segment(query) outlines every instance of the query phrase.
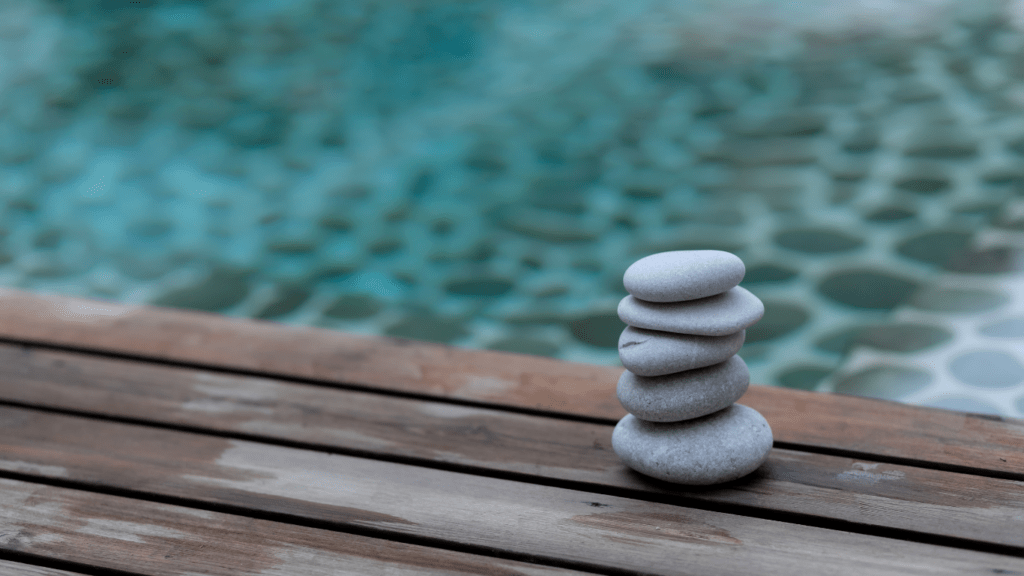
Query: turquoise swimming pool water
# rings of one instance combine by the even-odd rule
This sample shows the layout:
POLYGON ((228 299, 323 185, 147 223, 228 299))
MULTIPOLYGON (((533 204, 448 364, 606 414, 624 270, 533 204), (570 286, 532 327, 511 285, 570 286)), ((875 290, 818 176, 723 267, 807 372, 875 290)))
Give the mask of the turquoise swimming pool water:
POLYGON ((1024 416, 1024 290, 1021 275, 1024 157, 1024 35, 1016 2, 851 2, 826 10, 811 2, 554 2, 500 1, 404 3, 238 0, 208 2, 0 0, 0 283, 33 290, 206 310, 238 316, 616 365, 622 271, 639 257, 665 250, 712 248, 737 253, 748 265, 744 285, 766 302, 766 317, 749 331, 741 354, 759 383, 860 394, 981 412, 1024 416))

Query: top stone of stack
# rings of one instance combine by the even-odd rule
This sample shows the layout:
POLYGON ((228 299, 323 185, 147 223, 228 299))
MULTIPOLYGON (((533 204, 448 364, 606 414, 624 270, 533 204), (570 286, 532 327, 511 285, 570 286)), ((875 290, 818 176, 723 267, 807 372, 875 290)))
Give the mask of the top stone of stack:
POLYGON ((626 271, 623 278, 624 287, 635 298, 650 302, 678 302, 698 299, 720 294, 738 285, 745 273, 745 266, 740 258, 728 252, 712 250, 662 252, 645 257, 633 263, 626 271))

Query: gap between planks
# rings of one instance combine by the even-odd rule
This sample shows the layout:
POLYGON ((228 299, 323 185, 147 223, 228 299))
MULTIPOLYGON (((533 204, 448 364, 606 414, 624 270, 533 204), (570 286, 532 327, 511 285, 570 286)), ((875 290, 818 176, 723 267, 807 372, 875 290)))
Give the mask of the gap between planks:
MULTIPOLYGON (((1024 453, 1015 447, 1024 440, 1024 420, 909 406, 893 402, 835 394, 811 393, 819 404, 828 404, 831 398, 857 406, 862 415, 880 407, 899 412, 913 412, 916 418, 896 430, 891 423, 901 421, 897 414, 892 419, 873 417, 853 426, 837 417, 838 427, 849 435, 843 436, 828 426, 826 419, 815 419, 815 429, 796 441, 786 441, 795 430, 791 423, 780 431, 779 419, 771 418, 775 447, 798 451, 1002 479, 1024 481, 1024 453), (807 442, 809 436, 813 436, 823 428, 836 436, 824 444, 807 442), (938 460, 935 446, 942 446, 938 452, 949 448, 951 461, 938 460), (932 431, 921 425, 930 418, 941 421, 932 431), (953 434, 966 431, 971 437, 970 441, 961 443, 953 434), (901 432, 921 436, 910 443, 901 438, 901 432), (871 426, 885 426, 877 431, 871 426), (844 442, 852 437, 854 442, 844 442)), ((169 360, 79 347, 8 340, 0 337, 0 348, 38 349, 113 360, 119 360, 233 376, 257 378, 407 399, 446 403, 451 405, 490 409, 538 417, 614 426, 618 419, 537 409, 511 404, 364 385, 314 379, 290 375, 206 365, 201 363, 169 360)), ((752 385, 746 395, 738 401, 758 409, 769 417, 774 413, 786 412, 788 408, 772 405, 771 396, 790 393, 809 394, 802 391, 752 385)), ((807 401, 798 401, 796 410, 807 411, 807 401)))
MULTIPOLYGON (((767 467, 791 469, 767 474, 762 470, 744 479, 709 489, 677 487, 625 471, 626 481, 637 480, 643 487, 635 488, 514 472, 499 469, 326 445, 290 441, 279 438, 217 431, 142 420, 106 417, 66 410, 49 410, 0 401, 0 405, 103 421, 197 434, 328 454, 334 454, 430 469, 565 489, 776 521, 805 526, 963 549, 1024 557, 1024 547, 1016 531, 1004 529, 997 521, 1015 522, 1021 518, 1018 507, 1006 507, 1004 502, 974 502, 980 506, 996 508, 1000 515, 949 522, 949 518, 959 512, 955 506, 931 504, 931 510, 900 510, 901 501, 886 502, 881 497, 869 505, 858 501, 858 509, 875 522, 850 520, 841 514, 823 515, 826 510, 836 512, 845 506, 827 499, 810 512, 793 508, 794 501, 773 497, 772 490, 785 481, 773 476, 784 476, 793 469, 785 464, 788 459, 812 469, 821 463, 789 451, 776 451, 767 467), (945 534, 941 529, 953 524, 963 536, 945 534), (898 527, 907 518, 914 518, 911 528, 898 527)), ((188 501, 162 497, 156 494, 11 471, 4 460, 0 458, 0 478, 4 477, 62 487, 137 498, 157 502, 187 505, 188 501)), ((899 468, 877 469, 877 462, 847 462, 854 467, 833 466, 839 475, 855 479, 853 484, 874 483, 881 479, 902 479, 905 473, 899 468)), ((970 491, 984 491, 1002 496, 1022 490, 1024 486, 998 485, 969 486, 970 491)), ((964 489, 948 478, 932 478, 935 489, 964 489)), ((61 468, 56 464, 43 464, 18 460, 15 467, 61 468)), ((845 491, 850 497, 860 499, 872 496, 848 487, 845 491)), ((232 513, 246 515, 247 509, 231 507, 232 513)), ((827 489, 833 492, 844 489, 834 484, 827 489)), ((902 492, 913 492, 915 487, 903 487, 902 492)), ((798 497, 809 501, 811 494, 798 497)))
MULTIPOLYGON (((615 398, 615 384, 623 369, 483 350, 473 350, 393 338, 360 336, 316 328, 298 328, 257 320, 241 320, 204 312, 122 304, 54 295, 38 295, 10 288, 0 288, 0 338, 13 342, 36 343, 264 375, 362 387, 495 404, 549 413, 617 420, 626 414, 615 398)), ((768 420, 780 445, 845 455, 873 454, 912 463, 932 462, 947 469, 962 471, 989 470, 994 477, 1015 478, 1024 471, 1024 453, 1018 449, 1024 438, 1024 420, 978 416, 869 399, 753 385, 741 401, 760 411, 768 420)))
POLYGON ((0 397, 13 404, 130 423, 337 453, 577 489, 657 500, 685 498, 691 506, 746 514, 867 533, 886 533, 907 539, 945 538, 948 543, 973 549, 988 544, 1017 547, 1022 544, 1014 531, 1003 530, 1001 525, 1024 510, 1014 496, 1023 486, 1017 483, 900 467, 881 467, 876 463, 774 450, 765 469, 747 480, 714 490, 689 489, 649 480, 625 469, 609 449, 610 426, 575 423, 475 408, 455 408, 447 405, 250 378, 142 364, 133 364, 64 353, 24 349, 14 353, 0 346, 0 397), (978 492, 986 495, 972 508, 959 507, 958 498, 973 500, 978 492), (936 500, 931 493, 945 494, 945 501, 936 500), (110 399, 116 399, 117 411, 109 409, 110 399), (988 515, 975 512, 978 507, 989 510, 988 515))
MULTIPOLYGON (((793 570, 815 572, 840 567, 864 574, 888 573, 896 567, 902 573, 980 574, 995 570, 1024 570, 1024 559, 883 538, 609 496, 596 499, 587 493, 234 440, 8 409, 0 420, 38 437, 4 451, 19 459, 28 477, 0 482, 8 488, 37 476, 50 477, 50 484, 73 482, 120 490, 144 502, 156 495, 173 505, 420 544, 610 573, 615 571, 677 574, 677 559, 685 557, 697 573, 735 573, 756 562, 763 574, 791 574, 793 570)), ((0 515, 33 517, 41 511, 67 517, 68 512, 47 507, 42 488, 29 488, 35 508, 0 491, 0 515)), ((115 498, 94 492, 91 499, 115 498)))
MULTIPOLYGON (((903 405, 893 402, 831 394, 808 393, 801 390, 753 385, 739 401, 762 412, 771 424, 776 447, 809 452, 985 476, 998 479, 1024 481, 1024 453, 1017 448, 1024 442, 1024 420, 903 405)), ((531 415, 611 425, 626 412, 618 404, 610 410, 603 399, 593 403, 593 393, 578 395, 591 413, 524 406, 519 398, 501 396, 480 400, 449 392, 425 392, 407 384, 389 385, 376 375, 373 382, 322 379, 276 370, 257 370, 198 362, 185 352, 168 358, 139 355, 113 349, 0 337, 7 346, 33 347, 71 353, 181 368, 193 368, 223 374, 273 378, 294 382, 411 399, 437 401, 464 406, 486 408, 531 415)), ((549 359, 455 348, 425 342, 401 341, 395 345, 394 338, 381 338, 386 353, 393 348, 439 348, 448 355, 497 355, 503 362, 529 365, 555 362, 556 366, 578 367, 605 376, 597 380, 611 382, 597 388, 614 398, 614 384, 623 369, 561 362, 549 359)), ((144 319, 155 314, 198 316, 198 320, 217 323, 233 321, 222 317, 186 311, 167 311, 163 308, 143 307, 144 319)), ((355 336, 317 329, 316 332, 343 336, 347 340, 368 340, 360 345, 369 345, 375 338, 355 336)), ((285 326, 271 325, 269 330, 297 330, 285 326)), ((6 307, 0 298, 0 322, 6 307)), ((587 388, 595 389, 592 380, 587 388)))
POLYGON ((294 523, 271 520, 251 514, 241 515, 214 510, 0 478, 0 524, 5 532, 0 541, 0 559, 24 558, 36 564, 63 567, 104 576, 134 576, 138 570, 149 576, 272 574, 279 576, 315 576, 356 575, 384 573, 405 576, 461 574, 525 576, 580 576, 587 574, 622 575, 622 571, 598 569, 584 572, 559 566, 569 564, 559 559, 513 559, 503 552, 480 554, 474 547, 398 534, 386 539, 362 534, 368 530, 341 531, 325 522, 294 523))

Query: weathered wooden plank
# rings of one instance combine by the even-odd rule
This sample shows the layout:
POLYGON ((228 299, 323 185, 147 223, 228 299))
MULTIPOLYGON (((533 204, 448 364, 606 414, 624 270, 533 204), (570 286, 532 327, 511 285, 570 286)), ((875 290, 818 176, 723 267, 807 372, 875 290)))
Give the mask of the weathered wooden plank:
MULTIPOLYGON (((0 410, 0 467, 23 474, 187 499, 191 501, 301 517, 326 522, 343 529, 366 529, 475 547, 554 562, 563 560, 582 566, 662 574, 679 574, 681 557, 693 573, 741 573, 754 564, 762 574, 820 573, 838 569, 852 573, 951 574, 989 573, 995 569, 1024 571, 1024 559, 813 527, 652 502, 299 449, 7 407, 0 410), (11 436, 21 439, 18 444, 6 444, 11 436)), ((32 509, 21 501, 12 505, 32 509)))
POLYGON ((0 560, 0 576, 82 576, 79 573, 56 569, 43 567, 5 560, 0 560))
MULTIPOLYGON (((384 457, 415 458, 486 471, 497 471, 654 495, 668 495, 856 523, 866 527, 902 529, 932 535, 1024 547, 1024 531, 1009 528, 1024 520, 1024 482, 998 479, 780 449, 774 449, 767 464, 754 477, 716 489, 690 489, 645 478, 628 470, 609 448, 612 426, 308 385, 183 368, 113 360, 72 353, 0 346, 0 399, 32 405, 261 437, 384 457)), ((0 445, 20 446, 26 429, 12 430, 0 445)))
POLYGON ((155 576, 217 575, 331 576, 339 574, 394 574, 398 575, 443 574, 572 575, 581 572, 368 537, 191 508, 42 485, 0 478, 0 549, 109 569, 123 570, 155 576))
MULTIPOLYGON (((144 357, 399 391, 471 400, 545 411, 615 420, 626 414, 615 398, 615 385, 623 369, 557 361, 553 359, 487 351, 468 350, 390 338, 358 336, 328 330, 290 327, 267 322, 240 320, 200 312, 124 305, 57 296, 42 296, 5 288, 0 289, 0 338, 136 355, 144 357)), ((772 426, 776 441, 992 472, 1016 479, 1024 470, 1024 451, 1019 450, 1024 434, 1024 421, 959 413, 856 397, 753 386, 740 401, 762 412, 772 426)))

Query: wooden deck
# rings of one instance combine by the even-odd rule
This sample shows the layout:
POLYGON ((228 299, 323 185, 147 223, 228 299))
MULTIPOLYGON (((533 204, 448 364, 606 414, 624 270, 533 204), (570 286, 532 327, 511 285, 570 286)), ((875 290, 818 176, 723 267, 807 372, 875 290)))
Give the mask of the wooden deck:
POLYGON ((621 369, 569 363, 548 359, 238 320, 208 314, 35 295, 0 289, 0 576, 79 574, 215 575, 454 574, 920 574, 1024 574, 1024 422, 843 396, 753 386, 740 402, 763 412, 777 439, 767 464, 746 479, 715 488, 691 489, 648 479, 626 469, 610 449, 611 428, 624 413, 614 395, 621 369))

